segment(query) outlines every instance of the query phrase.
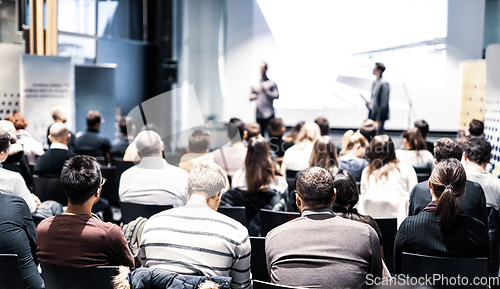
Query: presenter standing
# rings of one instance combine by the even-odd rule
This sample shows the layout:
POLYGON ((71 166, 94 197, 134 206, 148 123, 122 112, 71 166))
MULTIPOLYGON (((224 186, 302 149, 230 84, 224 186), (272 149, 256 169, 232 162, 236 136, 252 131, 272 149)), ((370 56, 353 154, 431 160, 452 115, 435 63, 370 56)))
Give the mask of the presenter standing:
POLYGON ((271 80, 267 77, 267 63, 262 62, 260 67, 261 77, 259 83, 252 86, 250 101, 257 100, 256 119, 260 126, 262 136, 264 136, 268 126, 270 120, 275 117, 274 112, 273 101, 279 98, 279 94, 277 86, 275 82, 271 80))
POLYGON ((383 63, 377 62, 374 67, 373 73, 376 77, 376 81, 373 83, 371 95, 371 101, 366 103, 367 108, 369 109, 369 113, 368 118, 376 122, 378 126, 378 134, 384 134, 385 132, 384 125, 385 121, 389 119, 389 100, 390 88, 389 84, 386 80, 382 78, 382 75, 385 70, 385 67, 383 63))

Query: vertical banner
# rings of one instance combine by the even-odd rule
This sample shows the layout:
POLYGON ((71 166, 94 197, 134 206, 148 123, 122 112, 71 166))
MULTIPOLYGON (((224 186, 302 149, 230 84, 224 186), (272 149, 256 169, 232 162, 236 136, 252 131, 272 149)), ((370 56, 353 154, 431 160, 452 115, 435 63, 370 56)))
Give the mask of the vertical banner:
POLYGON ((75 116, 74 75, 74 66, 71 61, 71 57, 60 57, 28 55, 23 55, 21 61, 20 86, 21 99, 20 104, 20 108, 25 117, 28 124, 27 129, 35 139, 46 144, 47 129, 53 122, 50 111, 53 106, 61 106, 66 110, 67 116, 67 125, 69 130, 74 132, 75 127, 74 114, 75 116))

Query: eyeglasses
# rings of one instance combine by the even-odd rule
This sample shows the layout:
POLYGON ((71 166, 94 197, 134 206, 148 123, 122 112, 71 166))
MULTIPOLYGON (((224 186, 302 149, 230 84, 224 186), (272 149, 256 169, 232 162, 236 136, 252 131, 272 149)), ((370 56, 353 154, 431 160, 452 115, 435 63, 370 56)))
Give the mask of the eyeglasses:
POLYGON ((102 188, 105 183, 106 183, 107 179, 106 178, 102 178, 101 181, 100 186, 99 184, 99 188, 102 188))
POLYGON ((295 190, 293 191, 295 195, 297 195, 302 198, 302 197, 297 190, 295 190))

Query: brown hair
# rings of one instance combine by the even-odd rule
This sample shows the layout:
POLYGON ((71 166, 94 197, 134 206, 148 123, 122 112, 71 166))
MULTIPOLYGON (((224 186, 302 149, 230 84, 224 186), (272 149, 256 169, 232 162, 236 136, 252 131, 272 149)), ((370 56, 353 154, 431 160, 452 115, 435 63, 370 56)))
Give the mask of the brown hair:
POLYGON ((195 130, 189 138, 189 151, 192 153, 204 153, 209 149, 210 143, 210 136, 200 130, 195 130))
POLYGON ((328 170, 333 167, 336 167, 338 163, 337 158, 336 148, 334 144, 331 139, 327 136, 322 136, 318 138, 314 144, 310 159, 309 165, 310 167, 317 166, 328 170))
POLYGON ((427 149, 425 140, 422 136, 419 129, 416 127, 414 127, 403 132, 403 133, 402 137, 407 140, 408 150, 414 150, 418 151, 421 150, 425 150, 427 149))
POLYGON ((4 119, 13 123, 16 130, 24 129, 27 127, 27 123, 24 117, 20 112, 16 111, 15 111, 11 113, 4 119))
POLYGON ((361 133, 357 132, 354 132, 350 137, 346 145, 346 151, 352 150, 351 149, 358 143, 362 146, 360 147, 364 147, 368 146, 369 142, 368 141, 361 133))
POLYGON ((432 191, 437 200, 437 210, 438 222, 440 226, 444 226, 449 227, 459 213, 457 202, 457 198, 461 196, 465 193, 466 177, 466 173, 461 163, 457 159, 451 158, 450 159, 444 160, 438 163, 432 173, 429 179, 432 189, 432 191))
POLYGON ((252 137, 248 142, 248 151, 245 159, 246 177, 248 192, 256 192, 261 189, 266 188, 271 181, 276 179, 276 177, 279 173, 275 163, 274 163, 270 148, 266 140, 261 136, 252 137))
POLYGON ((389 172, 394 169, 398 169, 397 165, 398 161, 395 154, 395 146, 391 138, 387 135, 381 135, 374 137, 370 143, 369 149, 367 154, 367 158, 369 162, 367 169, 367 177, 373 174, 377 180, 383 177, 388 177, 389 172))

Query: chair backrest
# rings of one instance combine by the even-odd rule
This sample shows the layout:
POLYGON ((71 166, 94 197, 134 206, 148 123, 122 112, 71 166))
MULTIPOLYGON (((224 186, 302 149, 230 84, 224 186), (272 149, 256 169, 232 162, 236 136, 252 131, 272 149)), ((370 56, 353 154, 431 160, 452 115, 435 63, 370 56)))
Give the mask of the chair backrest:
POLYGON ((25 289, 25 287, 21 271, 17 254, 0 254, 0 288, 19 289, 25 289))
POLYGON ((246 210, 244 206, 233 207, 221 206, 218 208, 218 212, 234 219, 238 221, 247 228, 247 225, 246 210))
POLYGON ((95 289, 112 289, 113 285, 112 280, 114 276, 118 275, 119 271, 118 266, 101 266, 89 268, 80 268, 60 266, 55 265, 44 262, 41 262, 42 276, 45 282, 46 288, 51 289, 65 289, 69 288, 74 289, 86 289, 90 288, 95 289))
POLYGON ((376 218, 375 221, 376 221, 382 235, 383 241, 383 245, 384 257, 384 261, 386 265, 390 272, 394 272, 394 264, 393 255, 394 243, 397 230, 397 218, 376 218))
MULTIPOLYGON (((452 279, 457 281, 457 276, 460 276, 461 280, 468 279, 469 284, 473 283, 474 278, 479 277, 479 278, 488 276, 488 262, 487 258, 458 258, 438 257, 415 254, 403 252, 401 262, 401 273, 413 277, 417 277, 433 276, 437 274, 442 277, 447 277, 449 281, 452 279)), ((455 288, 457 284, 444 283, 445 278, 441 278, 442 282, 440 281, 434 284, 433 288, 455 288)), ((466 288, 485 288, 485 285, 479 285, 477 286, 470 286, 466 288)))
POLYGON ((112 158, 112 165, 116 167, 116 172, 118 179, 118 183, 119 181, 121 176, 124 171, 134 166, 135 165, 134 162, 130 161, 124 161, 123 158, 112 158))
POLYGON ((33 178, 36 195, 38 196, 41 202, 49 200, 53 200, 58 202, 65 206, 67 205, 68 201, 67 197, 64 191, 59 177, 55 178, 49 178, 41 177, 33 174, 33 178))
POLYGON ((275 211, 265 209, 261 209, 260 212, 261 224, 260 233, 262 237, 266 237, 267 233, 276 227, 296 218, 300 217, 300 213, 275 211))
POLYGON ((299 289, 302 287, 294 287, 290 286, 282 285, 266 282, 259 280, 253 280, 253 288, 256 289, 271 289, 275 288, 290 289, 299 289))
POLYGON ((21 173, 21 167, 20 162, 12 162, 10 163, 3 163, 3 168, 5 168, 5 169, 19 173, 21 173))
POLYGON ((165 159, 170 165, 177 166, 179 165, 182 155, 186 153, 185 149, 183 152, 164 152, 164 157, 165 159))
POLYGON ((251 248, 252 248, 251 253, 251 266, 252 278, 254 279, 270 282, 270 278, 268 273, 267 266, 265 250, 265 237, 254 237, 250 236, 251 248))
POLYGON ((120 208, 122 216, 122 223, 126 224, 140 216, 142 217, 149 218, 154 215, 165 210, 173 208, 173 205, 147 205, 131 203, 124 202, 120 202, 120 208))
POLYGON ((290 170, 287 169, 286 172, 286 178, 291 178, 296 179, 297 175, 302 171, 290 170))
POLYGON ((432 172, 432 168, 422 168, 414 167, 415 171, 417 175, 418 182, 420 182, 427 181, 429 178, 432 172))
POLYGON ((110 167, 102 166, 101 169, 102 177, 107 179, 106 184, 102 188, 101 197, 109 201, 110 205, 117 207, 121 206, 120 205, 120 201, 118 191, 118 178, 117 174, 116 167, 110 167))

